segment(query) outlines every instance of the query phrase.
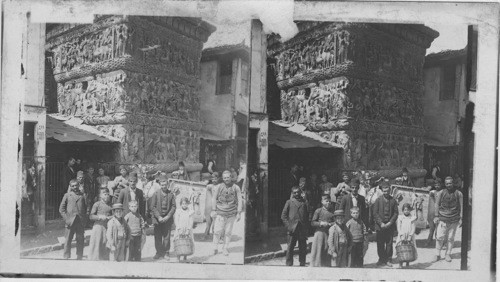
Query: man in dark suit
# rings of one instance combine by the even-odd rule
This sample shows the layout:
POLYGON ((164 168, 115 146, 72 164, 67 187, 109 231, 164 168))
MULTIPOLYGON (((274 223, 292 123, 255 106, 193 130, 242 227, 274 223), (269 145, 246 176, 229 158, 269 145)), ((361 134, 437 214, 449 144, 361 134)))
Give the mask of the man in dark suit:
POLYGON ((71 256, 71 244, 74 235, 76 235, 77 251, 77 259, 81 260, 83 255, 84 241, 84 229, 86 218, 87 207, 85 198, 82 192, 80 191, 77 180, 73 179, 69 183, 71 191, 65 194, 60 205, 59 211, 66 224, 64 251, 64 258, 68 260, 71 256))
POLYGON ((299 261, 301 266, 305 266, 306 254, 306 242, 308 233, 308 229, 310 225, 309 221, 308 206, 307 201, 303 198, 299 187, 293 185, 292 192, 292 199, 287 200, 287 201, 282 212, 281 218, 287 228, 288 238, 288 244, 286 258, 286 266, 293 266, 293 251, 298 240, 299 248, 299 261))
POLYGON ((290 170, 290 173, 287 185, 290 187, 298 186, 299 184, 299 167, 297 164, 293 164, 290 170))
POLYGON ((345 223, 351 219, 351 211, 350 211, 352 207, 358 207, 360 213, 359 217, 367 227, 368 225, 368 211, 366 205, 365 198, 358 194, 360 183, 359 179, 356 178, 351 180, 349 187, 350 187, 350 192, 346 195, 343 196, 340 202, 340 206, 337 209, 343 210, 345 215, 345 223))
POLYGON ((176 208, 175 196, 170 191, 168 182, 166 177, 160 177, 160 185, 161 189, 154 193, 151 203, 152 220, 154 227, 154 231, 156 254, 153 259, 158 259, 161 257, 166 257, 167 261, 169 259, 170 241, 170 237, 173 218, 176 208))
POLYGON ((74 157, 70 157, 68 160, 67 165, 63 168, 62 172, 61 183, 61 190, 60 190, 63 194, 68 192, 67 191, 70 180, 75 179, 76 179, 76 172, 75 165, 76 161, 74 157))
POLYGON ((144 196, 143 191, 136 188, 138 180, 136 174, 130 174, 128 177, 128 187, 121 190, 119 194, 117 203, 121 203, 123 205, 124 215, 128 214, 130 212, 129 205, 129 201, 138 201, 138 211, 141 216, 145 219, 145 213, 144 196))
POLYGON ((390 194, 390 187, 388 183, 381 184, 383 193, 383 197, 378 197, 373 206, 373 212, 375 223, 377 246, 377 250, 379 258, 377 265, 381 266, 383 265, 392 266, 393 242, 393 237, 396 226, 396 222, 398 215, 398 205, 395 199, 390 194))

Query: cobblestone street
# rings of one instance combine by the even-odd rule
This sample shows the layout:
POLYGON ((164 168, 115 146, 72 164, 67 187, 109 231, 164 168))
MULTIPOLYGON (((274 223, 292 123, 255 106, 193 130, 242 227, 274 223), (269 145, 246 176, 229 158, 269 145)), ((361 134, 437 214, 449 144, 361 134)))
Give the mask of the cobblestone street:
MULTIPOLYGON (((460 245, 461 228, 458 228, 456 235, 456 239, 451 256, 452 260, 451 262, 447 262, 443 259, 445 251, 443 249, 441 255, 442 259, 437 262, 433 262, 433 257, 435 254, 435 247, 428 248, 425 245, 427 241, 428 229, 423 230, 416 236, 418 257, 416 261, 412 262, 408 268, 413 269, 435 269, 460 270, 460 254, 461 250, 460 245)), ((371 241, 364 259, 364 267, 369 268, 379 268, 376 264, 378 258, 376 241, 371 241)), ((280 257, 269 260, 266 260, 250 264, 254 265, 279 266, 285 266, 286 257, 280 257)), ((395 240, 394 243, 393 264, 392 268, 399 268, 399 263, 397 263, 395 247, 395 240)), ((297 253, 294 257, 294 266, 298 266, 298 256, 297 253)), ((306 259, 306 266, 309 266, 310 260, 310 253, 308 253, 306 259)), ((286 244, 282 244, 281 247, 286 250, 286 244)), ((309 237, 308 242, 312 242, 312 237, 309 237)), ((391 267, 384 266, 383 268, 391 269, 391 267)))
MULTIPOLYGON (((206 223, 199 223, 194 230, 195 250, 194 255, 188 257, 188 262, 195 263, 237 264, 243 264, 244 242, 244 221, 240 220, 234 224, 232 239, 228 249, 229 255, 225 257, 222 253, 222 245, 219 243, 219 254, 213 256, 213 251, 212 234, 205 240, 203 233, 205 229, 206 223)), ((142 262, 155 262, 159 263, 170 262, 178 262, 174 252, 173 239, 171 245, 170 257, 167 259, 154 260, 153 257, 156 253, 154 243, 154 237, 152 228, 150 228, 144 248, 142 252, 142 262)), ((50 252, 22 257, 25 258, 63 259, 63 250, 58 250, 50 252)), ((76 259, 76 248, 72 247, 71 259, 76 259)), ((89 249, 87 245, 84 249, 84 261, 87 257, 89 249)), ((245 218, 243 213, 241 218, 245 218)))

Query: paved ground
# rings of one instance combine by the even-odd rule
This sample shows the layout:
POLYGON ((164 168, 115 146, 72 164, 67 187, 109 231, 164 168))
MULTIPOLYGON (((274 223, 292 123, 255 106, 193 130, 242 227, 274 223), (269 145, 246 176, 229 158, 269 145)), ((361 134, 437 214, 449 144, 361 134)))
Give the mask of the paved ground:
MULTIPOLYGON (((188 262, 195 263, 208 263, 231 264, 243 264, 244 258, 244 220, 240 220, 239 222, 235 222, 233 230, 232 239, 228 250, 230 255, 224 256, 221 252, 223 247, 219 244, 219 254, 213 255, 213 249, 212 236, 206 239, 204 238, 203 234, 206 224, 204 223, 198 223, 194 231, 195 247, 195 251, 193 255, 188 257, 188 262)), ((154 237, 152 234, 152 229, 149 229, 146 241, 142 254, 142 261, 147 262, 177 262, 177 259, 173 250, 173 241, 171 246, 170 259, 166 259, 154 260, 153 257, 156 253, 154 245, 154 237)), ((31 255, 22 258, 34 258, 57 259, 62 259, 63 255, 63 250, 58 250, 45 253, 31 255)), ((72 259, 76 259, 76 248, 72 248, 72 259)), ((86 259, 88 252, 88 247, 84 247, 84 259, 86 259)), ((246 215, 242 214, 242 219, 244 219, 246 215)))
MULTIPOLYGON (((461 250, 460 245, 461 244, 460 240, 455 241, 455 246, 451 254, 452 262, 447 262, 443 259, 437 262, 433 262, 433 257, 435 254, 435 247, 429 248, 425 247, 428 234, 428 229, 421 231, 419 235, 416 236, 418 258, 416 261, 412 262, 408 268, 419 269, 435 269, 460 270, 460 254, 461 250)), ((364 267, 371 268, 377 268, 376 263, 378 259, 376 241, 371 241, 364 259, 364 267)), ((269 260, 265 260, 249 264, 256 265, 264 265, 271 266, 275 265, 280 266, 285 266, 285 257, 280 257, 269 260)), ((396 257, 396 251, 394 250, 394 263, 392 268, 399 268, 396 257)), ((456 235, 456 239, 460 239, 461 233, 461 228, 458 228, 456 235)), ((286 249, 286 242, 281 239, 281 249, 286 249)), ((308 253, 306 259, 306 265, 309 266, 310 258, 310 253, 308 253)), ((272 241, 272 245, 276 248, 277 240, 275 237, 272 241)), ((294 256, 296 266, 298 266, 298 255, 294 256)), ((255 253, 247 250, 247 257, 249 253, 255 253)), ((444 249, 441 256, 444 257, 444 249)), ((311 237, 307 242, 311 242, 311 237)), ((385 266, 382 268, 391 268, 386 266, 385 266)))

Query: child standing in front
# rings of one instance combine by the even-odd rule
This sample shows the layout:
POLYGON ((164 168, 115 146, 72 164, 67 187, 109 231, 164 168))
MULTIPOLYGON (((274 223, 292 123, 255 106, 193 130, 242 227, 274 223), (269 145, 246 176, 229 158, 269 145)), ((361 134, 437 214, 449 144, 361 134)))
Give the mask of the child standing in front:
MULTIPOLYGON (((412 207, 410 203, 405 203, 402 208, 403 214, 398 216, 397 223, 397 228, 398 234, 396 243, 396 247, 401 241, 407 241, 413 244, 415 252, 415 259, 417 258, 416 247, 415 233, 416 225, 416 221, 417 217, 412 212, 412 207)), ((403 262, 399 262, 401 269, 403 266, 403 262)), ((409 262, 406 262, 406 266, 409 267, 409 262)))
POLYGON ((130 201, 129 206, 130 212, 124 217, 125 221, 129 227, 130 231, 129 257, 128 261, 141 261, 141 248, 142 238, 145 226, 145 222, 142 216, 138 212, 138 201, 130 201))
POLYGON ((89 249, 89 260, 105 260, 109 259, 109 251, 106 247, 106 232, 107 224, 108 220, 113 217, 111 208, 110 204, 110 200, 109 193, 107 188, 101 188, 100 193, 100 201, 95 203, 94 204, 90 213, 90 220, 94 221, 92 232, 90 238, 89 249))
POLYGON ((314 213, 311 223, 312 227, 316 228, 312 244, 311 253, 311 261, 310 266, 312 267, 331 266, 331 257, 328 251, 328 229, 332 226, 334 221, 334 217, 330 200, 330 194, 324 194, 321 201, 322 207, 317 209, 314 213))
POLYGON ((107 236, 107 246, 110 250, 110 257, 109 257, 111 261, 124 261, 125 259, 126 247, 128 246, 130 238, 130 231, 128 226, 126 222, 123 218, 123 207, 121 203, 117 203, 112 205, 113 214, 113 218, 108 221, 106 238, 107 236))
POLYGON ((347 267, 349 264, 349 249, 351 245, 352 239, 351 235, 348 228, 344 225, 344 219, 345 215, 343 210, 336 210, 334 213, 335 220, 335 224, 330 227, 328 240, 329 252, 332 257, 332 264, 338 267, 347 267))
POLYGON ((351 267, 363 267, 364 245, 365 237, 367 233, 367 229, 363 222, 359 217, 359 208, 357 207, 350 208, 351 218, 346 224, 346 226, 352 236, 351 259, 351 267))
MULTIPOLYGON (((176 210, 174 217, 175 226, 176 230, 174 237, 174 242, 182 237, 189 238, 191 247, 191 253, 194 253, 194 244, 193 229, 192 231, 193 225, 193 217, 194 211, 189 208, 190 203, 188 197, 183 197, 180 202, 181 208, 176 210)), ((187 254, 177 254, 178 261, 181 261, 181 257, 183 257, 184 261, 187 260, 187 254)))

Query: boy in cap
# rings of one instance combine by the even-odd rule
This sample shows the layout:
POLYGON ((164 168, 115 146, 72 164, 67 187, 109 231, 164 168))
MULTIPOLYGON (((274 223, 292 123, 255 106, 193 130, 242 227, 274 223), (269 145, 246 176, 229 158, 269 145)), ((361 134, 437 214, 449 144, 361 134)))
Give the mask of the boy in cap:
POLYGON ((110 250, 110 261, 125 261, 126 248, 128 247, 130 238, 130 230, 126 222, 123 218, 123 206, 119 203, 115 203, 112 207, 113 214, 113 218, 108 221, 107 228, 107 246, 110 250))
POLYGON ((329 252, 332 257, 332 264, 338 267, 347 267, 349 264, 349 250, 352 243, 352 237, 348 228, 344 225, 344 219, 345 215, 343 210, 337 210, 334 212, 335 222, 329 229, 329 233, 328 242, 329 252))

